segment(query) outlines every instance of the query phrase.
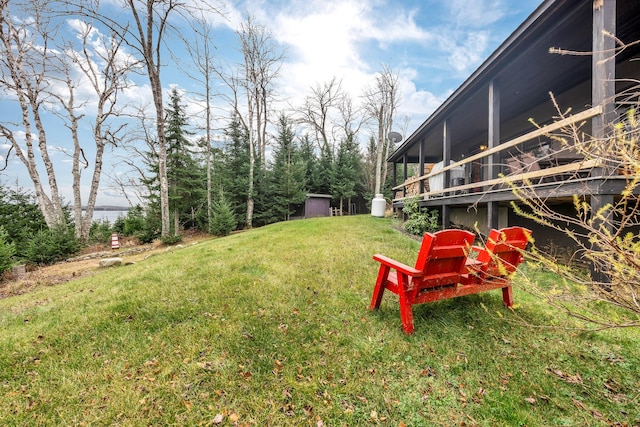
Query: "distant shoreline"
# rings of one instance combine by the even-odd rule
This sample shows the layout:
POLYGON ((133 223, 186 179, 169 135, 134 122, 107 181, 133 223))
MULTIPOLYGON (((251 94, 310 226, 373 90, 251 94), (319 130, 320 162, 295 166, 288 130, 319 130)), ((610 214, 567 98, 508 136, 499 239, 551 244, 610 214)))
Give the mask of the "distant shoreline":
MULTIPOLYGON (((94 211, 127 211, 131 208, 129 207, 121 206, 104 205, 100 206, 96 206, 94 207, 94 211)), ((83 207, 82 210, 86 212, 86 207, 83 207)))

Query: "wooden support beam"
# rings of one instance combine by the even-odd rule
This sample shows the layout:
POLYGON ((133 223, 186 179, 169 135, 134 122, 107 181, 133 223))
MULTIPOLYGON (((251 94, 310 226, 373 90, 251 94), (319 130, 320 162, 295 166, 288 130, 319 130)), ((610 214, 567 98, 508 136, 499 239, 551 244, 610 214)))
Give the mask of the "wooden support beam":
MULTIPOLYGON (((444 172, 443 179, 443 189, 450 187, 450 174, 449 170, 451 147, 451 135, 449 123, 449 119, 443 122, 443 168, 444 172)), ((443 206, 441 213, 441 224, 443 230, 449 228, 450 218, 450 210, 448 206, 443 206)))
MULTIPOLYGON (((495 80, 492 80, 489 85, 488 92, 488 149, 494 149, 500 145, 500 90, 495 80)), ((499 218, 498 202, 488 202, 487 207, 487 221, 488 229, 498 228, 499 218)), ((498 178, 499 170, 498 152, 488 156, 488 179, 494 179, 498 178)))
MULTIPOLYGON (((592 137, 597 141, 606 142, 608 127, 615 121, 615 68, 616 0, 593 0, 593 25, 592 44, 593 48, 592 65, 592 105, 601 107, 601 113, 592 119, 592 137)), ((613 203, 613 195, 603 193, 603 186, 599 186, 596 192, 591 198, 591 208, 593 213, 597 212, 608 204, 613 203)), ((609 281, 608 277, 602 272, 597 270, 595 265, 591 265, 591 274, 594 281, 605 283, 609 281)), ((607 176, 615 167, 604 164, 594 171, 593 176, 607 176)), ((597 227, 603 227, 611 232, 613 228, 612 223, 598 221, 593 224, 597 227)))

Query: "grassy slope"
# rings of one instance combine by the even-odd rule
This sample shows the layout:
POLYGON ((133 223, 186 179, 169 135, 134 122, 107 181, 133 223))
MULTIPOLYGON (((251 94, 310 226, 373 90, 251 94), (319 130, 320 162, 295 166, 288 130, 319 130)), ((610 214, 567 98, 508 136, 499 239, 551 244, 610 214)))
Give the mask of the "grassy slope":
POLYGON ((221 425, 349 425, 444 425, 521 426, 640 424, 637 407, 640 391, 640 334, 634 330, 579 334, 566 331, 518 326, 516 318, 535 323, 567 322, 516 288, 516 314, 502 308, 500 291, 419 306, 414 309, 416 333, 410 337, 402 335, 396 296, 387 293, 379 313, 367 310, 378 266, 370 257, 377 251, 411 264, 419 243, 391 229, 389 221, 364 216, 316 219, 277 224, 152 257, 135 265, 113 269, 89 278, 0 301, 0 425, 210 425, 223 419, 221 425))

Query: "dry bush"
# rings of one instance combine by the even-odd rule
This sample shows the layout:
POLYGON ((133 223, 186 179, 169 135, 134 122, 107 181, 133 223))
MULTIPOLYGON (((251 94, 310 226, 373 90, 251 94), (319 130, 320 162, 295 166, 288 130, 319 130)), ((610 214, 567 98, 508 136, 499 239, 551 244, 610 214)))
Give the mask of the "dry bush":
MULTIPOLYGON (((534 248, 528 255, 533 265, 558 273, 563 278, 563 282, 546 288, 536 283, 527 283, 527 288, 573 316, 604 327, 640 326, 640 198, 640 150, 639 146, 640 124, 640 115, 636 109, 630 109, 612 127, 606 140, 596 140, 582 130, 583 124, 573 125, 547 137, 559 142, 563 149, 569 147, 586 160, 598 160, 598 168, 591 170, 592 177, 601 174, 604 183, 623 180, 624 188, 613 200, 597 210, 593 210, 587 185, 584 193, 573 196, 574 216, 559 214, 536 192, 536 188, 529 182, 518 185, 510 184, 520 203, 512 206, 519 214, 545 226, 561 231, 575 242, 577 250, 573 257, 577 260, 586 261, 591 265, 591 274, 559 260, 550 254, 534 248)), ((559 120, 567 117, 567 113, 559 113, 559 120)))

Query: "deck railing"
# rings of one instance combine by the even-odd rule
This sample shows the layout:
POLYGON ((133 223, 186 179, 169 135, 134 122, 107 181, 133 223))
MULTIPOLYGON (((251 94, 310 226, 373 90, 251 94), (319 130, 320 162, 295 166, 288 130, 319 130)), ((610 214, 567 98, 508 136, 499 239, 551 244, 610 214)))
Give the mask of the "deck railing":
MULTIPOLYGON (((407 180, 400 185, 393 187, 393 191, 404 190, 408 185, 416 184, 454 169, 519 146, 538 137, 544 136, 577 123, 590 119, 602 112, 601 106, 597 106, 542 127, 486 150, 445 166, 438 170, 407 180)), ((580 159, 564 165, 548 167, 533 171, 511 174, 505 177, 453 186, 447 186, 446 181, 441 189, 437 189, 426 191, 417 195, 426 198, 441 196, 446 193, 453 194, 459 194, 481 187, 492 187, 520 181, 540 179, 552 176, 567 176, 599 166, 598 161, 580 159)), ((406 198, 416 196, 416 195, 395 198, 394 201, 400 201, 406 198)), ((497 168, 501 163, 493 163, 497 168)))

